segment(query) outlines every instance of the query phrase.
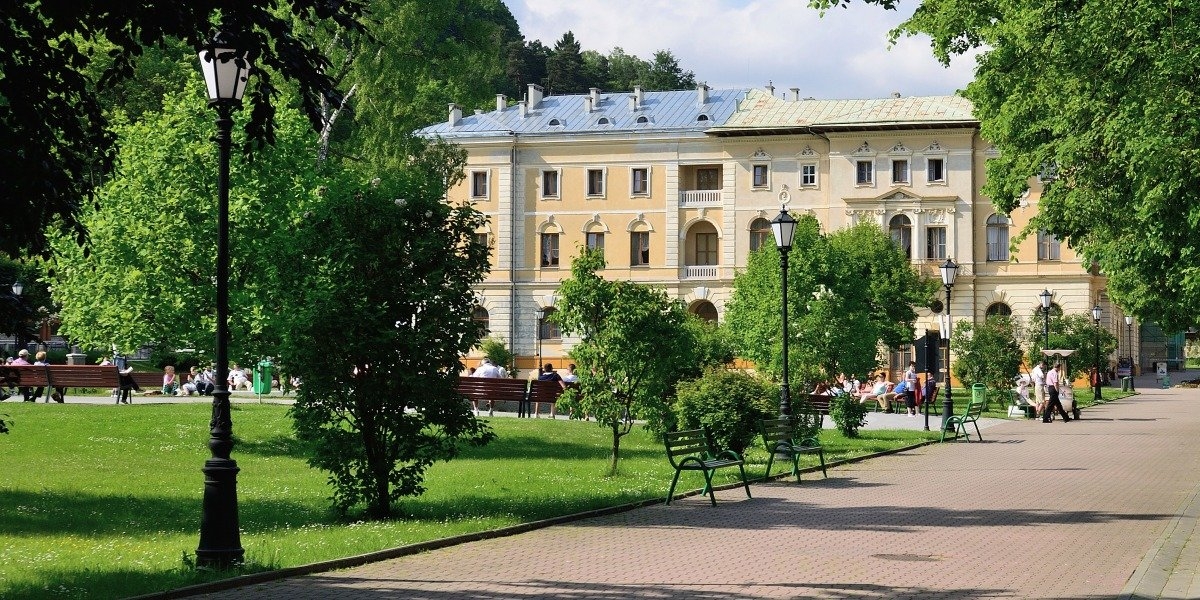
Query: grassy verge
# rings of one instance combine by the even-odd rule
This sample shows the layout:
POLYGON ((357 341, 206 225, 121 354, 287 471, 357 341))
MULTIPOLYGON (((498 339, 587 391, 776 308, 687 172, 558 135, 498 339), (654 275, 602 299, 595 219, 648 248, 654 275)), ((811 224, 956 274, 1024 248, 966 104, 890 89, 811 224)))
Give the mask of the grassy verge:
MULTIPOLYGON (((185 565, 196 548, 210 408, 203 404, 128 405, 0 404, 13 424, 11 434, 0 437, 4 458, 0 466, 0 598, 117 598, 179 587, 226 575, 199 573, 185 565)), ((460 459, 435 465, 428 473, 427 493, 396 507, 406 517, 388 522, 341 520, 328 509, 326 476, 304 464, 302 445, 293 437, 285 407, 270 405, 236 405, 233 424, 239 441, 233 453, 241 468, 238 485, 242 545, 247 551, 246 572, 288 567, 663 496, 672 474, 658 442, 640 429, 622 442, 621 474, 604 478, 610 438, 593 423, 540 420, 492 419, 500 439, 487 447, 468 449, 460 459)), ((825 431, 828 461, 906 446, 929 438, 918 431, 864 431, 856 441, 825 431)), ((762 476, 767 456, 757 447, 747 452, 751 476, 762 476)), ((699 474, 688 473, 679 489, 700 488, 699 474)))

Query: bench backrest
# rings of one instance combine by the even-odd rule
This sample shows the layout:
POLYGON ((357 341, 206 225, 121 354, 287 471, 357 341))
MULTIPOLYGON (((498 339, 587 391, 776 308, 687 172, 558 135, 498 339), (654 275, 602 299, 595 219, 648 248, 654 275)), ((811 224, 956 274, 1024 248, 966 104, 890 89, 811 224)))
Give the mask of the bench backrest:
MULTIPOLYGON (((557 381, 551 381, 533 380, 530 387, 531 397, 531 401, 538 402, 556 402, 559 397, 564 393, 566 388, 557 381)), ((569 386, 573 384, 565 384, 569 386)))
POLYGON ((51 365, 46 368, 48 372, 51 385, 58 387, 113 388, 118 386, 118 374, 115 366, 61 365, 51 365))
POLYGON ((830 404, 834 397, 826 395, 800 394, 792 395, 793 414, 799 410, 806 404, 814 411, 823 415, 829 413, 830 404))
POLYGON ((976 400, 973 393, 965 410, 964 417, 973 418, 978 418, 983 412, 986 402, 986 397, 981 400, 976 400))
POLYGON ((794 431, 794 426, 790 419, 765 419, 760 422, 760 431, 766 450, 773 453, 777 447, 782 443, 788 443, 792 442, 794 431))
POLYGON ((42 365, 9 365, 0 367, 0 383, 16 387, 44 387, 48 385, 47 367, 42 365))
POLYGON ((678 469, 680 461, 692 456, 704 459, 711 457, 715 452, 711 433, 707 428, 697 429, 664 433, 664 441, 667 457, 673 467, 678 469))
POLYGON ((528 382, 522 379, 471 377, 460 377, 456 388, 459 393, 473 400, 510 401, 524 401, 528 386, 528 382))
POLYGON ((128 375, 139 387, 151 389, 161 389, 163 382, 163 373, 145 372, 132 372, 128 375))

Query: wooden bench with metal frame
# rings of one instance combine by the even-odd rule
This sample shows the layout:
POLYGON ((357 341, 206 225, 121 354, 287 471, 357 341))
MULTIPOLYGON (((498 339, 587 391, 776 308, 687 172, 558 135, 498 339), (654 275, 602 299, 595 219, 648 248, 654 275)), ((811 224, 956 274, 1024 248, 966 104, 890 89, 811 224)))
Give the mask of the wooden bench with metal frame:
POLYGON ((713 506, 716 506, 715 492, 712 488, 712 476, 716 469, 738 466, 747 497, 751 497, 749 485, 744 468, 744 459, 733 450, 717 451, 711 433, 707 428, 664 433, 664 441, 667 457, 675 472, 665 503, 670 504, 681 473, 685 471, 701 471, 705 479, 705 485, 701 494, 707 494, 713 506))
POLYGON ((471 401, 473 406, 477 407, 479 402, 486 402, 490 417, 490 415, 494 414, 495 402, 516 402, 519 406, 527 400, 529 391, 528 381, 522 379, 471 377, 460 377, 457 386, 457 391, 471 401))

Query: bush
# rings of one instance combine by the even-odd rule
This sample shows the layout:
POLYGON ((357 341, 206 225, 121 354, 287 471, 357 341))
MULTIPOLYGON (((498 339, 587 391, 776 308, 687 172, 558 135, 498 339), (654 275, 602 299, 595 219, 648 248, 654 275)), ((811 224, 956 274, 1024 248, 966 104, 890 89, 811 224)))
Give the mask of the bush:
POLYGON ((778 408, 778 386, 743 372, 720 369, 711 369, 698 379, 680 383, 678 387, 678 402, 675 407, 679 428, 693 429, 705 426, 712 432, 715 442, 720 448, 730 449, 742 454, 758 433, 758 423, 761 419, 773 417, 778 408))
POLYGON ((861 403, 851 395, 841 395, 831 399, 830 406, 830 415, 840 431, 847 437, 857 437, 859 428, 866 424, 865 417, 869 408, 869 404, 861 403))
POLYGON ((515 376, 515 369, 512 362, 513 358, 513 354, 507 347, 501 338, 493 336, 483 339, 480 344, 479 348, 484 355, 495 365, 504 368, 509 371, 510 376, 515 376))

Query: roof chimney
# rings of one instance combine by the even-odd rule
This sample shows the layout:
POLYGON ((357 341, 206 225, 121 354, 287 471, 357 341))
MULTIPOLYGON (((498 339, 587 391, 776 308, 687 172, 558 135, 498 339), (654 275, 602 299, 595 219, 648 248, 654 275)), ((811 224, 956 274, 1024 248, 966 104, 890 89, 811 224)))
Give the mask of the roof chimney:
POLYGON ((895 91, 891 93, 891 97, 894 98, 901 98, 901 93, 897 91, 895 91))
POLYGON ((697 87, 697 100, 700 105, 705 105, 708 101, 708 95, 709 87, 704 83, 700 83, 697 87))
POLYGON ((454 103, 450 103, 448 106, 448 126, 454 127, 460 124, 462 117, 462 111, 460 106, 454 103))
POLYGON ((481 109, 477 109, 474 109, 474 114, 477 115, 482 115, 484 111, 481 109))
POLYGON ((592 96, 584 96, 584 110, 585 114, 589 114, 594 111, 593 104, 594 100, 592 96))
POLYGON ((774 98, 775 87, 774 89, 773 82, 769 80, 767 85, 765 88, 768 94, 772 95, 774 98))
POLYGON ((644 98, 644 94, 641 86, 639 85, 634 87, 634 95, 636 99, 638 108, 640 108, 643 104, 644 98))
POLYGON ((796 87, 792 87, 790 90, 791 95, 790 99, 793 101, 800 101, 800 88, 796 87))
POLYGON ((534 110, 539 108, 541 100, 543 99, 543 88, 539 85, 530 83, 528 86, 528 110, 534 110))
POLYGON ((600 93, 600 89, 593 86, 590 90, 590 95, 593 107, 597 109, 599 108, 601 101, 600 93))
POLYGON ((507 96, 504 94, 496 94, 496 111, 501 112, 505 110, 507 106, 507 96))
POLYGON ((525 119, 527 116, 527 103, 525 99, 519 101, 517 105, 519 110, 519 115, 521 119, 525 119))
POLYGON ((628 100, 630 112, 638 112, 638 97, 632 94, 628 96, 628 100))

